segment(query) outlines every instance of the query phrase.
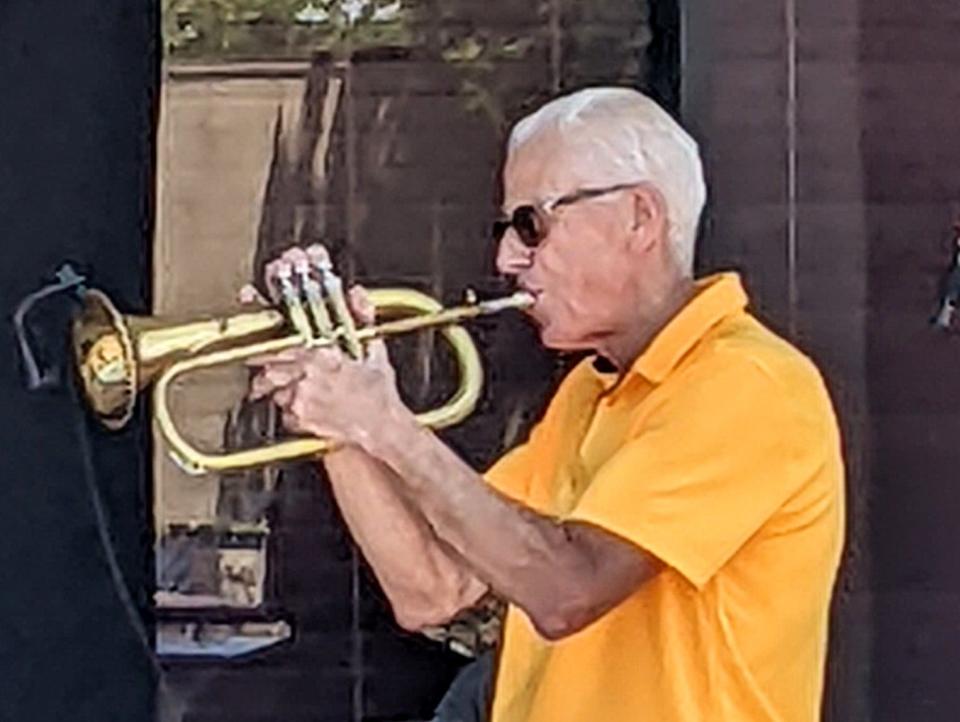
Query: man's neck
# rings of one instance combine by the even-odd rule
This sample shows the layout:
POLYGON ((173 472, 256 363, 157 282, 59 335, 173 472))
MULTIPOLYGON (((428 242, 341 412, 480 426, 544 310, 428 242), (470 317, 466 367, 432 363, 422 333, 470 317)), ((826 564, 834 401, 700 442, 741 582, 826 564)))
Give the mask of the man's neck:
POLYGON ((628 369, 639 356, 645 351, 656 336, 669 322, 695 296, 695 287, 692 277, 681 277, 655 291, 644 293, 642 302, 635 306, 632 318, 627 318, 623 331, 605 338, 602 345, 597 348, 598 353, 612 362, 621 373, 628 369))

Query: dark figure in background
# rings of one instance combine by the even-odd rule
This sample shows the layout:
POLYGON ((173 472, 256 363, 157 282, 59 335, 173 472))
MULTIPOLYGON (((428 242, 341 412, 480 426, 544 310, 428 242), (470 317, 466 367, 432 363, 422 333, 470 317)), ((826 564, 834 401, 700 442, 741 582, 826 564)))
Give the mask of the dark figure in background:
POLYGON ((941 305, 939 311, 932 321, 937 327, 945 331, 951 329, 953 317, 960 299, 960 217, 953 223, 953 259, 951 265, 946 274, 942 283, 941 305))
POLYGON ((480 654, 471 662, 461 669, 436 709, 435 716, 428 722, 486 722, 492 693, 495 664, 495 650, 489 649, 480 654))

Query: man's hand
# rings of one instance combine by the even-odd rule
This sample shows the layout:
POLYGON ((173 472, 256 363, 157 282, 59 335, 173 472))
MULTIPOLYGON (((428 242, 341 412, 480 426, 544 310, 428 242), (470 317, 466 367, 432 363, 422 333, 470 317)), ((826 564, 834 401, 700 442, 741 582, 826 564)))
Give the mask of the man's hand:
MULTIPOLYGON (((286 425, 297 431, 333 438, 344 445, 323 456, 334 496, 345 521, 390 600, 398 623, 411 631, 444 622, 481 597, 488 587, 474 576, 466 563, 439 541, 424 516, 406 494, 406 484, 388 466, 362 448, 371 435, 392 433, 385 428, 388 417, 400 419, 405 429, 418 428, 396 392, 395 375, 382 342, 369 343, 363 360, 353 360, 338 349, 318 350, 298 349, 252 361, 259 371, 252 382, 251 397, 272 397, 281 407, 286 425)), ((328 261, 324 248, 316 246, 306 249, 290 249, 267 267, 266 283, 275 305, 283 304, 277 276, 306 261, 315 263, 328 261)), ((360 326, 374 322, 374 309, 361 289, 353 288, 347 299, 360 326)), ((242 302, 269 304, 251 285, 240 292, 242 302)))
MULTIPOLYGON (((372 437, 381 430, 385 419, 402 418, 411 414, 402 401, 397 390, 395 373, 382 340, 374 340, 366 345, 364 358, 352 359, 337 346, 313 349, 295 348, 275 355, 251 359, 247 363, 260 369, 253 380, 250 395, 253 399, 270 396, 280 408, 284 425, 293 431, 331 439, 335 442, 367 447, 372 437)), ((292 248, 266 266, 266 284, 276 304, 281 298, 278 279, 283 274, 291 275, 295 265, 327 260, 327 251, 318 245, 306 249, 292 248)), ((368 325, 374 321, 374 310, 362 288, 353 286, 348 295, 348 301, 359 325, 368 325)))

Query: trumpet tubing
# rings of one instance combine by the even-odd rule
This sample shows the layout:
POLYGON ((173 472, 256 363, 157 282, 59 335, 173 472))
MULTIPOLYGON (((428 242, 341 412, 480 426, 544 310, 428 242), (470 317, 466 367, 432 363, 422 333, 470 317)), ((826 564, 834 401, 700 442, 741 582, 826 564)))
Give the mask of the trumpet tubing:
POLYGON ((98 290, 88 290, 83 311, 74 323, 73 336, 76 361, 85 396, 94 413, 108 428, 119 429, 131 419, 138 392, 154 383, 154 416, 173 458, 191 474, 249 468, 323 454, 331 448, 331 441, 323 438, 295 438, 252 449, 215 454, 199 450, 186 440, 177 427, 167 403, 171 383, 191 371, 239 362, 254 356, 273 354, 290 348, 341 345, 354 356, 370 340, 435 328, 453 348, 461 378, 458 389, 443 406, 417 415, 418 423, 435 429, 458 423, 473 411, 482 389, 482 363, 470 335, 460 324, 469 319, 530 306, 534 299, 523 291, 504 298, 445 308, 430 296, 410 289, 391 288, 368 291, 378 319, 374 325, 357 328, 342 319, 345 311, 342 297, 333 305, 338 325, 332 328, 328 318, 319 317, 318 299, 307 292, 307 304, 288 296, 286 314, 275 308, 186 322, 174 322, 152 317, 122 316, 107 296, 98 290))

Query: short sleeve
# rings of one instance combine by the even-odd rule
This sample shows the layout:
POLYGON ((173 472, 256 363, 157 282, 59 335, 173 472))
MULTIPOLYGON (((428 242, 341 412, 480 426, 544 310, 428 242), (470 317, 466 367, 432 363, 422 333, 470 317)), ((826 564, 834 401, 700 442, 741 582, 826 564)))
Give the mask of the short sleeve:
POLYGON ((513 499, 522 503, 526 501, 529 492, 531 480, 534 469, 533 461, 535 456, 531 441, 527 441, 508 452, 503 456, 483 475, 486 482, 496 490, 513 499))
POLYGON ((526 441, 505 454, 483 475, 489 485, 512 499, 528 505, 537 479, 547 476, 558 460, 555 451, 556 429, 569 421, 571 391, 582 386, 584 376, 582 368, 577 368, 565 379, 551 400, 542 419, 534 425, 526 441))
POLYGON ((775 513, 801 487, 815 477, 826 461, 825 413, 831 413, 823 391, 810 375, 803 377, 809 388, 790 388, 759 365, 745 359, 689 374, 634 432, 630 440, 600 468, 568 519, 590 522, 629 540, 676 570, 698 587, 704 585, 775 513))

